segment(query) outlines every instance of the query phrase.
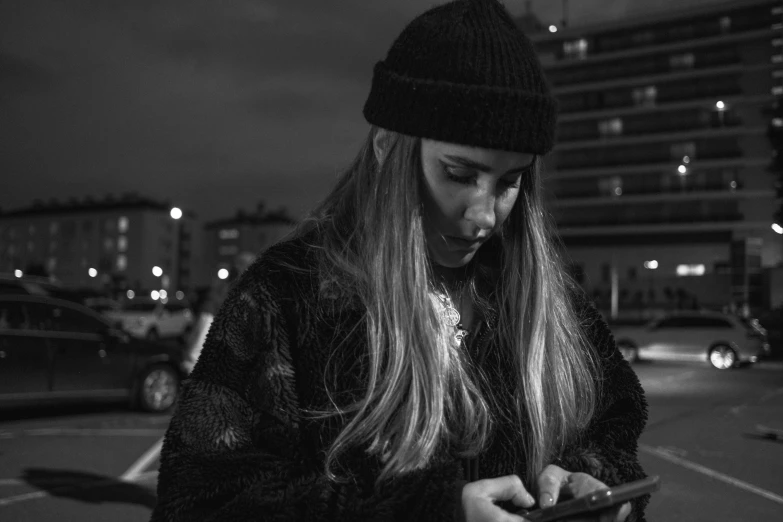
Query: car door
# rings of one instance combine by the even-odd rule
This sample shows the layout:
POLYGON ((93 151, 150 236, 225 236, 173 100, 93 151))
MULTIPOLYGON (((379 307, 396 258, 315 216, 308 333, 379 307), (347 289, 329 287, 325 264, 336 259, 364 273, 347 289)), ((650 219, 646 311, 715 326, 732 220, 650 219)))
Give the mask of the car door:
POLYGON ((38 329, 31 315, 28 303, 11 298, 0 300, 0 400, 24 400, 44 396, 49 392, 51 356, 44 333, 38 329))
POLYGON ((132 371, 132 363, 129 344, 118 336, 110 335, 110 324, 93 313, 65 303, 50 306, 51 325, 48 337, 53 346, 53 392, 60 394, 90 394, 95 393, 105 396, 115 395, 120 396, 127 395, 132 371))
POLYGON ((651 328, 647 337, 647 344, 644 355, 647 358, 663 360, 676 360, 680 359, 681 344, 682 338, 682 318, 678 317, 666 317, 651 328))

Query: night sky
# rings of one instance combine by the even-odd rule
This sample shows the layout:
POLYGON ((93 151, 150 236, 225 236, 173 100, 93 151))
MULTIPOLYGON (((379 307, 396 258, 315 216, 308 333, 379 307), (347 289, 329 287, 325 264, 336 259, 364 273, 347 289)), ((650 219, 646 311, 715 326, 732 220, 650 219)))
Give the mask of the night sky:
MULTIPOLYGON (((158 199, 168 199, 208 220, 233 215, 238 206, 250 210, 262 199, 273 209, 284 205, 297 217, 318 201, 352 157, 369 129, 360 112, 369 89, 373 63, 382 58, 396 35, 409 20, 439 0, 1 0, 0 13, 0 209, 9 210, 29 205, 34 198, 96 197, 133 191, 158 199)), ((713 3, 709 0, 569 0, 571 26, 605 20, 677 5, 713 3)), ((532 8, 543 22, 557 22, 561 16, 561 0, 532 0, 532 8)), ((525 0, 504 0, 514 15, 525 11, 525 0)))

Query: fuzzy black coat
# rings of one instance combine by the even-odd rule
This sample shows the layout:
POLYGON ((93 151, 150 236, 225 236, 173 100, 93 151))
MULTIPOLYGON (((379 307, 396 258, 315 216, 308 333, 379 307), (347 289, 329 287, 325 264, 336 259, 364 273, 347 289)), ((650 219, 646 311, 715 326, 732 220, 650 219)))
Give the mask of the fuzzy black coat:
MULTIPOLYGON (((516 474, 525 477, 521 442, 509 424, 499 423, 490 445, 475 459, 464 461, 445 448, 427 467, 376 489, 373 484, 381 465, 378 459, 356 449, 339 460, 353 475, 352 483, 336 485, 324 478, 323 453, 343 426, 338 419, 316 421, 303 418, 301 410, 324 408, 330 404, 323 385, 327 378, 336 403, 344 405, 361 396, 365 383, 362 361, 366 354, 366 331, 360 306, 347 305, 338 285, 332 295, 315 274, 315 252, 300 239, 270 248, 234 285, 209 332, 201 357, 189 379, 183 385, 182 396, 165 437, 158 484, 158 504, 152 515, 152 521, 240 521, 251 520, 344 521, 452 521, 461 517, 461 488, 467 481, 516 474), (291 269, 291 264, 304 268, 301 272, 291 269)), ((597 414, 579 442, 572 445, 554 462, 567 470, 587 472, 610 486, 646 476, 637 460, 637 441, 647 420, 647 402, 637 377, 618 351, 608 327, 591 305, 579 298, 583 329, 600 352, 604 380, 597 414)), ((510 397, 508 365, 502 363, 492 337, 494 318, 490 312, 480 322, 480 329, 470 344, 471 358, 488 376, 481 389, 502 403, 510 397)), ((641 522, 648 496, 635 501, 628 522, 641 522)))

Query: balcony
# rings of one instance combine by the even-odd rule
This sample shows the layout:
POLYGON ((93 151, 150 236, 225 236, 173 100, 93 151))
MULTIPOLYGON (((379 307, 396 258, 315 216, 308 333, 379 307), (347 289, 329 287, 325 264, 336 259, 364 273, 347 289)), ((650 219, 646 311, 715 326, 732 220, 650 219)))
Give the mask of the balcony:
MULTIPOLYGON (((722 183, 707 183, 696 185, 668 186, 642 186, 634 187, 624 186, 622 190, 622 196, 609 195, 597 185, 591 190, 565 187, 553 189, 552 194, 557 201, 557 206, 586 205, 591 203, 598 204, 605 204, 615 202, 631 203, 659 199, 673 200, 678 199, 717 199, 729 197, 737 197, 741 198, 767 196, 766 190, 762 195, 757 190, 751 194, 743 193, 743 182, 735 182, 735 186, 728 186, 722 183)), ((770 194, 774 195, 770 190, 770 194)))

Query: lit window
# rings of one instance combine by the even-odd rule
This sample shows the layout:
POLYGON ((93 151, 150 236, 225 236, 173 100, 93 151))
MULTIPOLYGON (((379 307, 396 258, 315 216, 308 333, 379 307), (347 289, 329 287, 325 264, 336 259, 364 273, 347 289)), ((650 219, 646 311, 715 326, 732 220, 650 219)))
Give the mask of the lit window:
POLYGON ((109 251, 111 251, 114 247, 114 240, 110 237, 106 237, 103 242, 104 250, 109 251))
POLYGON ((583 59, 587 56, 588 48, 588 43, 586 39, 582 38, 577 40, 569 41, 563 43, 564 57, 571 59, 583 59))
POLYGON ((119 236, 117 240, 117 249, 119 252, 123 252, 127 251, 128 241, 126 236, 119 236))
POLYGON ((116 267, 118 271, 125 271, 127 267, 127 257, 124 255, 118 255, 116 261, 116 267))
POLYGON ((49 257, 47 261, 47 271, 51 273, 55 270, 57 265, 57 261, 56 257, 49 257))
POLYGON ((724 16, 720 18, 719 22, 720 28, 722 33, 726 33, 730 31, 731 27, 731 17, 727 16, 724 16))
POLYGON ((224 245, 219 247, 219 255, 224 256, 232 256, 237 254, 238 252, 238 246, 234 245, 224 245))
POLYGON ((783 86, 775 86, 771 89, 771 93, 776 96, 783 96, 783 86))
POLYGON ((677 266, 676 270, 677 276, 701 276, 705 274, 705 265, 701 264, 697 264, 689 265, 682 264, 677 266))
POLYGON ((598 126, 599 132, 602 136, 606 136, 619 135, 623 133, 623 122, 621 118, 614 118, 606 120, 599 121, 598 126))
POLYGON ((30 235, 34 235, 36 231, 36 230, 35 226, 31 224, 30 226, 29 224, 28 230, 30 235))
POLYGON ((120 216, 117 223, 117 228, 119 233, 125 233, 128 231, 129 225, 129 221, 128 217, 124 216, 120 216))
POLYGON ((223 229, 219 231, 219 238, 222 239, 235 239, 239 237, 239 230, 237 229, 223 229))
POLYGON ((693 53, 683 53, 681 54, 671 55, 669 60, 670 68, 675 70, 682 69, 690 69, 694 67, 695 62, 695 58, 693 53))
POLYGON ((59 224, 56 222, 51 222, 50 225, 50 234, 52 234, 53 235, 58 233, 59 228, 59 224))
POLYGON ((599 190, 602 195, 608 195, 614 197, 621 196, 623 192, 622 187, 622 178, 619 176, 613 176, 615 177, 603 178, 599 180, 599 190))
POLYGON ((646 86, 644 87, 633 88, 632 97, 636 106, 655 106, 657 98, 657 86, 646 86))

